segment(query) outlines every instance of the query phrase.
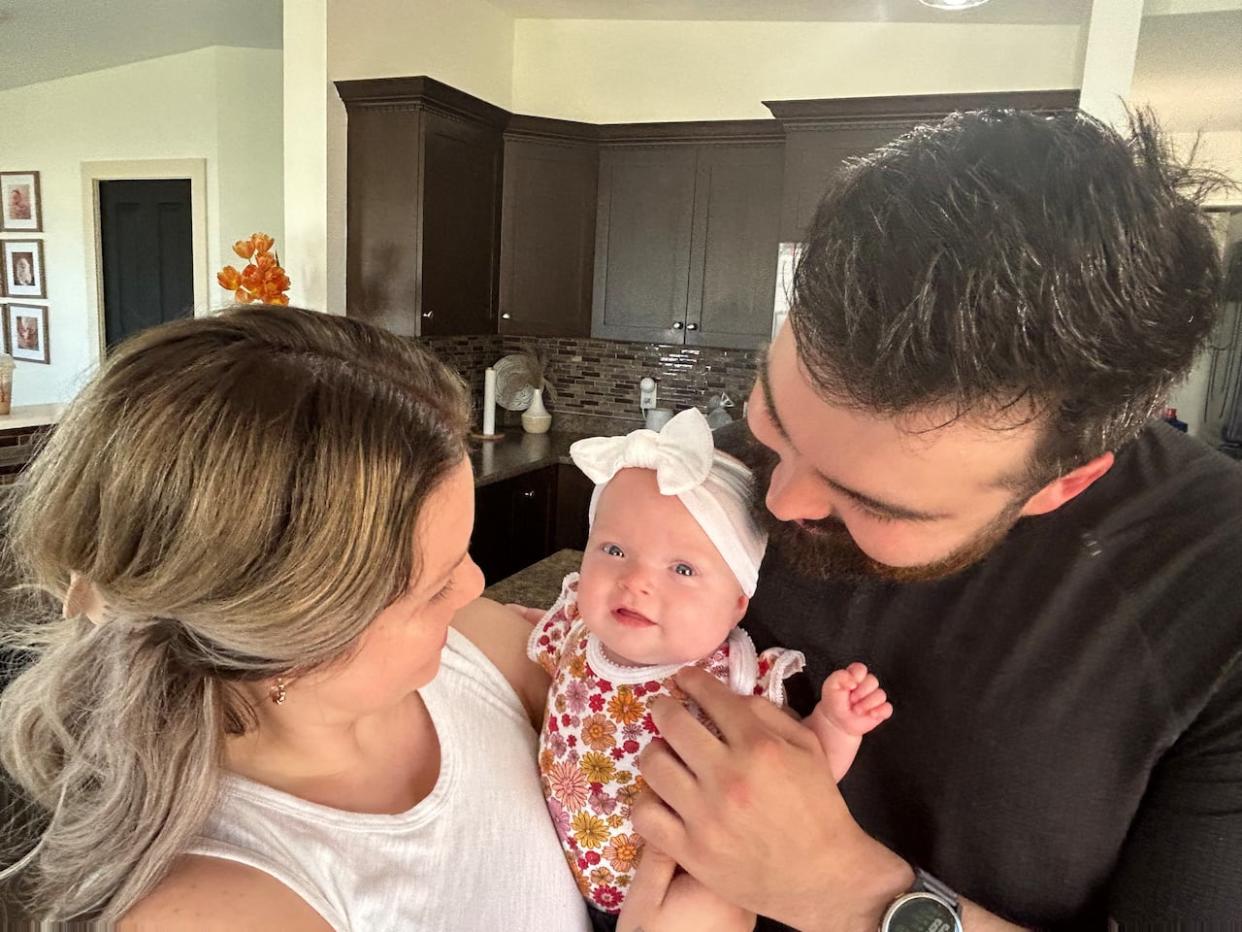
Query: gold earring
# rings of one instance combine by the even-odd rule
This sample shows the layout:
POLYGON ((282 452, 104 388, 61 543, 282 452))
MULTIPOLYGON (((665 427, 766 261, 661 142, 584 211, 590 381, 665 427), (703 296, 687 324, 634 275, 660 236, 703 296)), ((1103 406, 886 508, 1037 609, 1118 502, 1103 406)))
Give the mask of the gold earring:
POLYGON ((287 695, 287 689, 285 681, 283 677, 277 677, 274 683, 269 690, 269 697, 273 704, 279 705, 285 702, 287 695))

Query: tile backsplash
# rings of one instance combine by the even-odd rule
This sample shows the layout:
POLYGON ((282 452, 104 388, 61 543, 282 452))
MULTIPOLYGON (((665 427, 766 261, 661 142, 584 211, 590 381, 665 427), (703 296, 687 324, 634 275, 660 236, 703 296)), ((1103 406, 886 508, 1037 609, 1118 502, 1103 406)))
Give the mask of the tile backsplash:
POLYGON ((761 350, 742 350, 614 341, 588 338, 527 338, 504 335, 430 337, 421 341, 438 356, 458 370, 469 383, 476 406, 482 401, 483 370, 506 354, 540 346, 548 355, 548 378, 556 390, 556 402, 547 404, 552 412, 575 417, 633 422, 631 426, 639 426, 642 418, 638 408, 638 381, 646 375, 658 380, 658 406, 679 410, 693 405, 703 409, 710 397, 725 391, 736 403, 730 413, 739 418, 754 381, 761 350))

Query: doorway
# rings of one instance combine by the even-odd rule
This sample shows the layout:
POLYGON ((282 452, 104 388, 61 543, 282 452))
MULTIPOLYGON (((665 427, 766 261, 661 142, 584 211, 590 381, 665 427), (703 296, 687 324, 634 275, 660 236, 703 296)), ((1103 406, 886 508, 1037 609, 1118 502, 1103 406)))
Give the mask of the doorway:
POLYGON ((191 184, 190 179, 128 179, 99 181, 100 254, 103 297, 104 346, 107 350, 139 331, 177 318, 194 316, 194 277, 191 184))

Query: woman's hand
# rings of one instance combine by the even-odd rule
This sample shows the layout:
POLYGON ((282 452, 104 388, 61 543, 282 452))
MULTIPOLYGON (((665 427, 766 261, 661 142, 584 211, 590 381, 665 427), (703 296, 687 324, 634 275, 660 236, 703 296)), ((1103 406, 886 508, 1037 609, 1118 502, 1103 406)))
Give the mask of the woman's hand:
POLYGON ((733 905, 713 893, 688 874, 678 871, 676 863, 669 857, 650 845, 645 845, 642 860, 626 896, 617 927, 618 932, 698 932, 705 929, 723 932, 752 932, 756 919, 754 914, 733 905))

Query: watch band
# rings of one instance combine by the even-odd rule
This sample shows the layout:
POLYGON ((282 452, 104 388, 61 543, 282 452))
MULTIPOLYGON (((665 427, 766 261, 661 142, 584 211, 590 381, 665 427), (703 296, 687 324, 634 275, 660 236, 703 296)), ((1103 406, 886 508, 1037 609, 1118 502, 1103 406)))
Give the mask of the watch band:
POLYGON ((944 900, 960 918, 961 914, 961 907, 957 893, 941 881, 920 868, 912 866, 916 878, 909 892, 926 892, 931 893, 944 900))

